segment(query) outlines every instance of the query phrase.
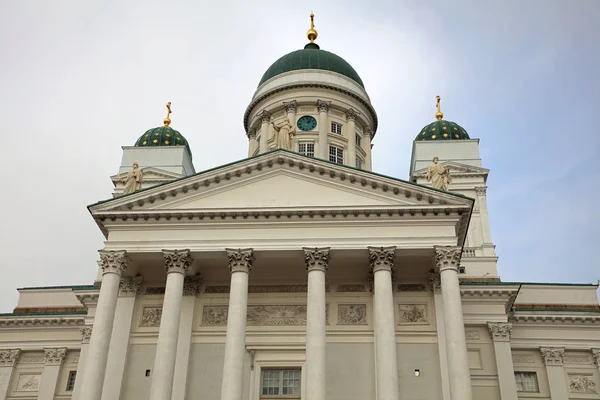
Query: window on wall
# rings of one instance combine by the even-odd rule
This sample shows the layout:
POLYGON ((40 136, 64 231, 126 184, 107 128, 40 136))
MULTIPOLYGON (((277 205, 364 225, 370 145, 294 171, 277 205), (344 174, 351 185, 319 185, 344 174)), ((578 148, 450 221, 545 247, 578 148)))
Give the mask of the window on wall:
POLYGON ((338 123, 334 122, 332 122, 331 125, 331 132, 334 133, 338 134, 342 134, 342 125, 338 123))
POLYGON ((66 391, 73 391, 74 389, 77 371, 70 371, 68 376, 66 388, 66 391))
POLYGON ((261 391, 261 398, 300 398, 300 379, 301 371, 298 369, 267 369, 262 370, 261 391))
POLYGON ((361 144, 361 136, 357 134, 355 134, 355 142, 357 146, 360 146, 361 144))
POLYGON ((514 372, 517 389, 517 392, 539 392, 539 387, 536 372, 514 372))
POLYGON ((299 153, 310 157, 314 157, 314 143, 310 142, 305 142, 301 143, 298 143, 298 151, 299 153))
POLYGON ((343 164, 344 160, 343 159, 343 149, 339 147, 335 146, 329 146, 329 161, 334 162, 339 164, 343 164))
POLYGON ((361 169, 362 169, 362 162, 361 158, 357 156, 356 159, 356 168, 361 169))

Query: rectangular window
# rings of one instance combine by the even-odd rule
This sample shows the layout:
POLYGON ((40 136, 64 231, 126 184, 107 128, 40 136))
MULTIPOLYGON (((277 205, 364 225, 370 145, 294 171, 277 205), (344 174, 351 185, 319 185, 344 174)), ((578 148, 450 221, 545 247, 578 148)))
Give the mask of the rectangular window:
POLYGON ((314 157, 314 143, 310 142, 306 142, 302 143, 298 143, 298 151, 299 153, 310 157, 314 157))
POLYGON ((329 161, 334 162, 339 164, 343 164, 343 149, 339 147, 335 146, 329 146, 329 161))
POLYGON ((357 155, 356 160, 356 168, 361 169, 362 169, 362 160, 357 155))
POLYGON ((331 132, 334 133, 338 134, 342 134, 342 125, 338 123, 334 122, 332 122, 331 125, 331 132))
POLYGON ((517 388, 517 392, 539 392, 539 387, 536 372, 515 372, 514 374, 517 388))
POLYGON ((268 369, 262 371, 261 398, 300 398, 300 369, 268 369))
POLYGON ((66 391, 73 391, 74 389, 77 371, 70 371, 68 376, 66 388, 66 391))
POLYGON ((355 142, 357 146, 360 146, 361 144, 361 139, 362 139, 360 135, 356 134, 355 135, 355 142))

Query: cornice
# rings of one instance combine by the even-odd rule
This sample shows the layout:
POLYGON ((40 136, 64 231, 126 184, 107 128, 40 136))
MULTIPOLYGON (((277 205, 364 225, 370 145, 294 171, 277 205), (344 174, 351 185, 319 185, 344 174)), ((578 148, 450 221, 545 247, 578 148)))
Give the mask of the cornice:
POLYGON ((21 328, 44 327, 63 327, 84 326, 84 318, 81 312, 77 312, 77 314, 82 316, 56 316, 56 317, 37 315, 39 316, 29 315, 31 316, 0 317, 0 328, 21 328))
POLYGON ((522 310, 520 311, 516 311, 512 316, 511 321, 517 323, 534 324, 577 325, 596 325, 600 324, 600 313, 566 312, 563 310, 559 313, 548 313, 540 314, 522 310))
POLYGON ((461 283, 460 291, 463 299, 480 299, 484 298, 491 299, 498 299, 509 300, 513 296, 517 294, 518 290, 518 285, 511 287, 498 287, 494 288, 488 287, 463 287, 461 283))

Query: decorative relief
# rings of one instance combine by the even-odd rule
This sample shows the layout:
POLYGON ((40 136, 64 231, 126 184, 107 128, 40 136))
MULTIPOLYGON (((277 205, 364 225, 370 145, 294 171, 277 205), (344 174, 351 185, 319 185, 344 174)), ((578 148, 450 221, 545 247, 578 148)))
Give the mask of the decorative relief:
POLYGON ((146 295, 164 295, 166 290, 166 288, 164 287, 146 287, 145 292, 146 295))
POLYGON ((512 357, 513 363, 516 364, 534 363, 535 362, 534 357, 533 355, 519 354, 513 354, 512 357))
POLYGON ((90 342, 92 331, 93 326, 91 325, 87 325, 81 328, 80 327, 80 331, 82 336, 82 343, 86 344, 90 342))
POLYGON ((17 382, 17 386, 16 391, 37 392, 39 388, 41 381, 41 374, 20 374, 17 382))
POLYGON ((329 247, 325 248, 303 248, 304 252, 305 263, 306 269, 310 272, 315 270, 324 272, 328 269, 329 255, 329 247))
POLYGON ((142 316, 140 324, 140 327, 159 327, 162 315, 162 307, 148 307, 143 309, 142 316))
POLYGON ((203 306, 202 325, 219 326, 226 326, 227 322, 228 314, 228 305, 220 305, 216 306, 203 306))
POLYGON ((427 323, 426 305, 420 304, 399 304, 400 318, 400 324, 408 324, 427 323))
POLYGON ((226 249, 229 262, 229 268, 231 273, 238 272, 244 272, 249 273, 252 268, 252 264, 254 260, 253 253, 253 249, 226 249))
POLYGON ((110 251, 100 250, 100 259, 98 263, 103 272, 103 274, 108 273, 115 273, 120 275, 122 272, 126 270, 129 262, 126 251, 110 251))
POLYGON ((446 269, 452 269, 458 272, 458 267, 460 262, 461 256, 461 248, 453 246, 434 246, 435 253, 435 257, 436 265, 440 272, 446 269))
POLYGON ((138 277, 129 277, 121 279, 119 285, 119 297, 135 297, 137 294, 141 284, 144 278, 140 276, 138 277))
POLYGON ((600 349, 592 349, 592 357, 593 355, 595 365, 600 368, 600 349))
POLYGON ((248 326, 287 326, 306 325, 306 305, 253 305, 248 306, 247 323, 248 326))
POLYGON ((45 365, 56 366, 60 366, 63 362, 67 352, 67 348, 44 348, 45 358, 45 365))
POLYGON ((376 272, 380 270, 384 270, 391 271, 393 268, 395 257, 395 245, 390 247, 368 247, 369 253, 369 257, 370 265, 372 272, 376 272))
POLYGON ((367 325, 366 310, 366 304, 338 304, 338 325, 367 325))
POLYGON ((19 357, 21 350, 19 349, 7 349, 5 350, 0 350, 0 366, 7 366, 11 367, 15 365, 19 357))
POLYGON ((183 296, 195 296, 199 293, 201 278, 200 276, 196 277, 185 277, 184 281, 183 290, 183 296))
POLYGON ((465 336, 467 340, 478 340, 480 339, 479 332, 476 330, 466 330, 465 332, 465 336))
POLYGON ((178 273, 185 274, 194 260, 191 257, 189 248, 184 250, 163 250, 163 254, 165 262, 165 268, 167 273, 178 273))
POLYGON ((495 341, 510 341, 512 329, 512 324, 508 323, 488 323, 488 329, 490 333, 490 337, 495 341))
POLYGON ((206 286, 204 290, 204 293, 229 293, 230 291, 230 287, 228 286, 206 286))
POLYGON ((583 355, 565 355, 564 360, 565 363, 578 364, 592 364, 592 358, 591 356, 583 355))
POLYGON ((425 285, 419 284, 401 284, 397 285, 397 291, 410 292, 418 292, 425 291, 426 289, 425 285))
POLYGON ((598 393, 596 383, 591 375, 573 375, 569 374, 569 388, 571 392, 576 393, 583 393, 594 394, 598 393))
POLYGON ((366 292, 367 290, 365 285, 363 284, 342 284, 337 286, 337 292, 366 292))
POLYGON ((544 361, 545 365, 556 365, 558 366, 563 365, 564 357, 564 348, 548 347, 541 347, 540 350, 542 357, 544 361))

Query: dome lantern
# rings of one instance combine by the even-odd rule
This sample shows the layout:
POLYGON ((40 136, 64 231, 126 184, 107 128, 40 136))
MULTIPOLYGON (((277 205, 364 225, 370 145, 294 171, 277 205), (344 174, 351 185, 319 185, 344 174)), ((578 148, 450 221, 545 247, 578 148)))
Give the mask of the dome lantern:
POLYGON ((170 127, 171 122, 170 115, 172 113, 171 106, 171 102, 166 103, 167 110, 167 114, 163 121, 163 126, 158 127, 147 130, 136 142, 134 146, 136 147, 159 146, 185 146, 191 157, 191 150, 187 141, 180 132, 170 127))
POLYGON ((441 111, 441 105, 440 107, 441 97, 436 95, 436 103, 437 111, 435 115, 436 121, 425 126, 417 136, 415 139, 416 141, 429 140, 467 140, 471 138, 463 127, 454 122, 445 120, 443 119, 444 115, 441 111))

